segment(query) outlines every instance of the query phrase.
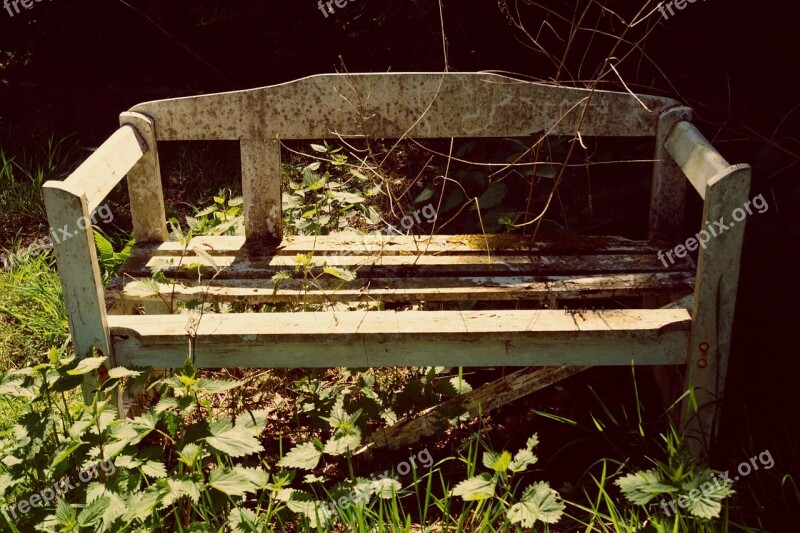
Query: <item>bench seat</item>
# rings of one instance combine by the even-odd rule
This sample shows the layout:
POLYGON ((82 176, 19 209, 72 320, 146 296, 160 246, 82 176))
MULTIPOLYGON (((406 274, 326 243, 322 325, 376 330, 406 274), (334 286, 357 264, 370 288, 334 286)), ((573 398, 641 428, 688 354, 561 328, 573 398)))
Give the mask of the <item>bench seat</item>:
MULTIPOLYGON (((250 304, 370 302, 529 301, 557 309, 562 301, 652 296, 686 295, 693 291, 696 266, 688 256, 666 267, 657 257, 658 247, 647 242, 602 236, 559 236, 531 243, 528 237, 505 235, 382 236, 343 233, 326 236, 286 236, 278 247, 264 247, 255 251, 246 246, 244 236, 195 237, 186 251, 178 241, 151 245, 137 245, 106 292, 110 306, 131 310, 142 302, 163 302, 166 295, 170 302, 206 301, 250 304), (308 283, 302 279, 286 279, 275 285, 271 278, 280 271, 294 272, 296 254, 314 253, 312 273, 319 277, 308 283), (149 278, 157 270, 178 284, 161 284, 160 295, 148 289, 135 291, 141 280, 149 278), (321 273, 324 265, 349 268, 356 276, 351 282, 321 273), (205 267, 204 280, 198 283, 194 265, 205 267)), ((148 313, 159 312, 159 306, 148 306, 148 313)), ((161 306, 163 314, 174 311, 165 304, 161 306)))

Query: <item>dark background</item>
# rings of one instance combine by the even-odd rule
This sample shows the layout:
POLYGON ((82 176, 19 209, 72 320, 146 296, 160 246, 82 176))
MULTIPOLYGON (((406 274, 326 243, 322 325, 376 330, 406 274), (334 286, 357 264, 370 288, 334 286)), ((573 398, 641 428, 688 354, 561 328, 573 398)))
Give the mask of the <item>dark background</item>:
MULTIPOLYGON (((48 137, 72 134, 85 146, 98 146, 116 127, 118 113, 141 101, 263 86, 326 72, 444 71, 439 4, 430 0, 355 0, 325 19, 313 0, 272 1, 136 0, 45 0, 13 17, 0 9, 0 146, 11 152, 28 151, 48 137)), ((769 2, 710 0, 691 4, 667 21, 656 15, 630 32, 642 49, 617 67, 630 87, 636 91, 669 96, 685 102, 696 110, 695 122, 729 161, 754 166, 752 197, 762 193, 770 206, 769 212, 748 218, 722 439, 723 449, 716 465, 724 470, 768 448, 775 459, 770 494, 757 500, 778 501, 796 497, 790 484, 780 484, 785 474, 800 482, 798 443, 800 436, 797 330, 800 189, 797 185, 799 104, 797 66, 798 32, 795 2, 769 2)), ((443 0, 443 12, 450 71, 506 70, 541 80, 553 80, 557 69, 511 22, 506 14, 518 11, 527 30, 558 57, 564 52, 568 25, 590 2, 548 2, 497 2, 489 0, 443 0), (546 18, 559 35, 539 26, 546 18)), ((611 40, 598 32, 578 31, 558 81, 593 80, 611 48, 611 40)), ((623 23, 598 9, 601 4, 631 20, 633 1, 609 0, 595 5, 584 25, 619 34, 623 23)), ((780 505, 759 511, 766 527, 780 532, 797 517, 780 505)), ((693 197, 688 204, 687 235, 697 230, 700 202, 693 197)), ((620 89, 615 78, 603 88, 620 89)), ((736 490, 749 490, 746 479, 736 490)))

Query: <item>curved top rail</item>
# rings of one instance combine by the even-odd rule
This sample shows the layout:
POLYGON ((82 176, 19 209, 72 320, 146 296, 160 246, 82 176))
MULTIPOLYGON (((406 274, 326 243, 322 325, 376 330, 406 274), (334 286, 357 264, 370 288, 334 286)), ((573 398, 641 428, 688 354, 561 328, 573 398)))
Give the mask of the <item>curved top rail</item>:
POLYGON ((419 138, 525 136, 539 132, 570 136, 578 131, 585 136, 654 136, 660 110, 678 103, 668 98, 566 87, 530 82, 490 73, 379 73, 375 74, 330 74, 316 75, 277 85, 247 90, 146 102, 130 109, 149 116, 155 121, 158 140, 315 139, 364 136, 398 138, 406 135, 419 138))

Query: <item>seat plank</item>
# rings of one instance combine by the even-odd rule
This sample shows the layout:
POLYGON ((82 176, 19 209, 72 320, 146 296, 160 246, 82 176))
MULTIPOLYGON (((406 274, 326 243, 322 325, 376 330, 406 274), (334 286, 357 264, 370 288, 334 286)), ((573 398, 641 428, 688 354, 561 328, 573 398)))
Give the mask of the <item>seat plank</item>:
MULTIPOLYGON (((359 276, 382 277, 407 276, 427 276, 434 277, 457 276, 514 275, 564 275, 680 271, 692 271, 693 267, 690 258, 665 268, 656 255, 642 255, 531 256, 439 255, 406 255, 332 256, 316 259, 312 272, 320 275, 323 265, 351 268, 358 270, 359 276)), ((197 278, 192 265, 208 268, 207 277, 214 275, 216 279, 267 279, 281 271, 293 271, 296 265, 294 258, 287 256, 257 257, 253 258, 241 256, 218 256, 210 259, 202 257, 183 257, 177 256, 135 257, 128 260, 121 270, 122 275, 137 277, 146 277, 159 270, 167 277, 197 278)))
POLYGON ((109 324, 118 365, 180 368, 189 354, 189 334, 194 337, 194 360, 197 367, 288 367, 450 366, 456 358, 462 366, 542 366, 581 365, 681 364, 686 362, 691 318, 688 310, 611 310, 586 313, 582 316, 560 311, 394 311, 224 314, 145 316, 109 316, 109 324))
MULTIPOLYGON (((562 235, 543 238, 531 243, 529 237, 514 235, 409 235, 359 234, 351 232, 341 232, 323 236, 285 236, 279 246, 260 248, 257 254, 286 255, 293 256, 299 253, 313 252, 320 255, 352 255, 380 253, 384 255, 418 254, 487 254, 487 250, 505 255, 524 254, 655 254, 663 247, 647 241, 638 241, 615 236, 562 235)), ((245 244, 245 236, 195 236, 185 254, 195 256, 194 247, 198 247, 210 255, 236 255, 249 253, 245 244)), ((153 245, 137 245, 132 251, 133 256, 168 256, 181 253, 184 248, 179 242, 172 241, 153 245)))
POLYGON ((299 302, 312 303, 357 302, 380 301, 384 302, 427 301, 495 301, 522 300, 543 303, 562 300, 634 297, 691 292, 694 276, 686 271, 661 273, 625 274, 588 276, 549 276, 543 277, 521 276, 426 278, 377 278, 359 279, 349 282, 326 276, 310 284, 296 279, 282 281, 277 289, 269 279, 216 279, 208 283, 159 284, 159 293, 146 294, 149 289, 133 278, 125 278, 106 292, 116 301, 125 300, 132 302, 170 300, 184 302, 201 300, 232 303, 267 304, 299 302))

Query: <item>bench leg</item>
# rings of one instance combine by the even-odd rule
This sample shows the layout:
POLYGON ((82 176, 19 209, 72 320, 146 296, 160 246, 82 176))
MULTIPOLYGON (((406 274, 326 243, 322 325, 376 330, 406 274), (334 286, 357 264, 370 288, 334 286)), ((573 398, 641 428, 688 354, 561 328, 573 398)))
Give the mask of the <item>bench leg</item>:
POLYGON ((710 180, 706 189, 703 219, 713 225, 715 221, 723 221, 728 228, 709 239, 705 248, 700 249, 693 307, 691 332, 685 384, 693 391, 693 397, 684 402, 683 419, 690 446, 700 459, 704 451, 711 453, 714 446, 719 424, 720 404, 725 384, 732 332, 742 244, 744 235, 744 218, 735 220, 734 211, 743 207, 749 195, 750 169, 747 165, 736 165, 729 168, 725 173, 710 180))
MULTIPOLYGON (((54 235, 63 227, 68 233, 53 239, 55 255, 75 353, 79 359, 91 356, 93 348, 100 355, 108 357, 108 365, 114 366, 114 358, 110 342, 102 280, 99 270, 91 219, 86 196, 76 191, 67 182, 46 182, 42 188, 49 223, 54 235)), ((83 386, 84 399, 88 403, 92 402, 94 392, 98 387, 97 372, 86 375, 83 386)))

